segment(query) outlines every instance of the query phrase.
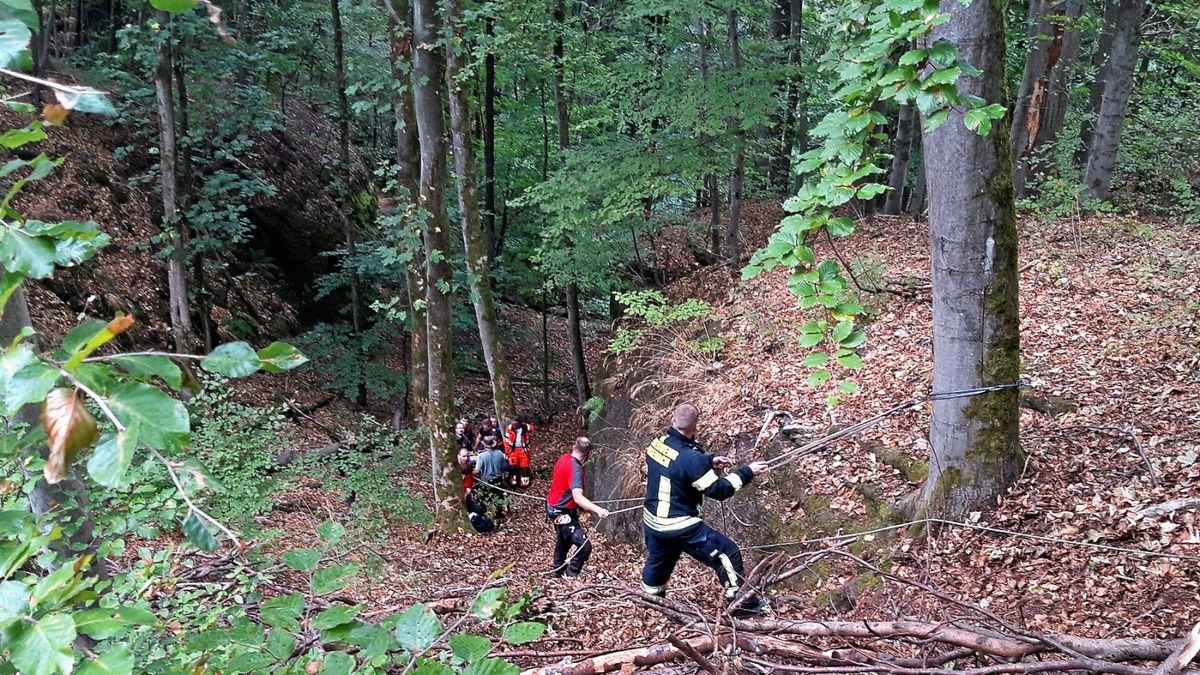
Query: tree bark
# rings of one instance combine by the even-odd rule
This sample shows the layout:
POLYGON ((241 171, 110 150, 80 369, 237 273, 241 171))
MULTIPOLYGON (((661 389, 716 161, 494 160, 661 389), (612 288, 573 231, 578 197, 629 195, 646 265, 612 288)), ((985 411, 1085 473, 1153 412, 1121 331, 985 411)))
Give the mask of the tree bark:
MULTIPOLYGON (((499 419, 512 419, 516 413, 509 366, 500 334, 488 260, 488 246, 481 223, 475 172, 474 151, 466 93, 459 82, 462 64, 456 49, 446 49, 446 71, 453 150, 457 180, 460 224, 464 242, 466 263, 470 278, 471 296, 483 353, 490 377, 496 414, 499 419)), ((456 44, 463 40, 462 12, 459 0, 444 0, 445 13, 456 44)))
MULTIPOLYGON (((405 208, 415 211, 420 191, 420 151, 411 80, 412 66, 412 31, 408 22, 411 15, 411 0, 389 0, 392 11, 389 16, 392 25, 390 54, 393 78, 401 85, 393 89, 393 106, 395 117, 397 180, 400 188, 404 191, 405 208)), ((411 258, 405 263, 406 289, 408 298, 410 330, 409 359, 410 376, 408 388, 415 415, 425 415, 428 396, 428 360, 427 319, 424 300, 426 295, 424 248, 420 233, 411 238, 405 237, 405 246, 411 258)))
MULTIPOLYGON (((495 86, 496 56, 495 51, 490 44, 485 58, 484 81, 483 145, 484 157, 484 228, 489 258, 495 260, 499 255, 500 247, 496 239, 496 203, 495 144, 496 112, 495 108, 496 94, 495 86)), ((485 33, 489 38, 494 37, 495 17, 489 15, 485 21, 485 33)))
POLYGON ((889 185, 891 189, 888 193, 883 208, 883 212, 888 215, 898 215, 901 209, 909 164, 909 160, 912 144, 912 129, 916 115, 912 104, 901 105, 898 114, 898 119, 894 141, 893 154, 889 177, 889 185))
MULTIPOLYGON (((961 110, 951 110, 948 122, 923 138, 929 186, 934 336, 933 391, 953 391, 1015 382, 1019 375, 1019 330, 1017 268, 1017 233, 1012 188, 1011 147, 1007 124, 996 124, 987 139, 966 128, 961 110)), ((1018 392, 1013 388, 971 397, 934 401, 930 429, 930 471, 923 489, 923 505, 931 512, 957 519, 974 510, 988 510, 1018 476, 1022 462, 1018 423, 1018 392)), ((959 57, 983 70, 978 77, 961 77, 958 91, 1004 105, 1003 65, 1005 61, 1004 3, 975 2, 965 7, 957 0, 941 0, 940 11, 950 15, 950 21, 935 29, 933 40, 944 39, 957 46, 959 57)))
MULTIPOLYGON (((359 280, 356 268, 357 260, 355 224, 356 216, 352 213, 354 201, 352 193, 349 145, 349 110, 346 83, 343 30, 340 11, 340 0, 330 0, 330 8, 334 50, 335 86, 337 91, 338 115, 339 173, 341 177, 342 214, 344 243, 347 249, 347 271, 349 278, 352 325, 357 343, 356 348, 362 353, 362 335, 364 328, 359 280)), ((359 382, 357 397, 359 405, 365 405, 367 401, 366 382, 359 382)), ((360 354, 361 358, 366 359, 366 354, 360 354)))
MULTIPOLYGON (((178 198, 177 152, 175 109, 173 90, 172 40, 169 34, 163 34, 157 49, 154 81, 159 118, 161 188, 163 212, 163 227, 170 232, 171 251, 168 261, 169 314, 176 348, 179 353, 189 353, 192 343, 192 330, 186 273, 188 237, 185 222, 179 217, 178 198)), ((170 20, 166 12, 159 12, 159 22, 169 32, 170 20)))
POLYGON ((449 224, 444 199, 447 176, 442 91, 444 70, 440 28, 434 0, 414 0, 413 5, 413 96, 420 148, 419 204, 428 214, 423 234, 427 278, 426 291, 428 354, 428 398, 426 419, 429 430, 433 487, 439 525, 445 530, 452 530, 463 524, 462 483, 457 478, 457 445, 452 433, 455 422, 453 356, 450 285, 453 281, 449 261, 449 224))
MULTIPOLYGON (((745 171, 745 134, 741 130, 741 120, 729 119, 728 124, 735 136, 735 150, 734 165, 730 181, 730 216, 725 235, 725 249, 729 264, 730 275, 735 279, 740 277, 741 259, 740 232, 739 232, 743 198, 745 171)), ((738 12, 735 8, 727 10, 728 35, 731 51, 731 66, 736 71, 740 71, 742 64, 738 24, 738 12)))
POLYGON ((1112 48, 1117 9, 1119 0, 1103 0, 1104 16, 1096 41, 1096 46, 1091 57, 1091 64, 1093 72, 1093 79, 1089 88, 1089 100, 1081 126, 1080 135, 1081 144, 1075 156, 1075 163, 1082 167, 1086 162, 1106 84, 1104 74, 1112 48))
POLYGON ((581 406, 591 398, 591 392, 582 336, 578 285, 572 280, 566 286, 566 302, 568 318, 568 327, 571 346, 571 353, 578 400, 581 406))
MULTIPOLYGON (((918 163, 916 179, 912 193, 906 204, 906 211, 916 220, 920 220, 924 214, 927 190, 926 164, 923 151, 918 159, 918 163)), ((919 115, 914 117, 912 148, 921 148, 923 132, 919 115)))
POLYGON ((1079 36, 1078 22, 1084 7, 1084 0, 1031 0, 1028 34, 1030 43, 1019 93, 1014 103, 1014 111, 1010 133, 1013 145, 1014 169, 1014 188, 1019 197, 1028 193, 1025 185, 1032 167, 1032 159, 1038 149, 1053 141, 1062 128, 1065 117, 1069 81, 1078 52, 1079 36))
MULTIPOLYGON (((781 193, 791 193, 794 176, 792 174, 792 158, 799 141, 806 140, 806 134, 802 127, 804 123, 801 108, 803 81, 801 71, 803 51, 802 35, 803 23, 803 0, 790 0, 788 35, 789 63, 793 70, 788 82, 786 94, 786 110, 784 116, 783 142, 779 158, 779 176, 777 186, 781 193)), ((806 151, 804 147, 800 147, 800 152, 806 151)))
POLYGON ((1085 193, 1096 199, 1107 199, 1110 193, 1111 182, 1128 102, 1133 89, 1135 70, 1137 66, 1142 19, 1146 8, 1146 0, 1119 0, 1115 9, 1111 52, 1102 75, 1105 85, 1093 136, 1088 150, 1084 181, 1085 193))

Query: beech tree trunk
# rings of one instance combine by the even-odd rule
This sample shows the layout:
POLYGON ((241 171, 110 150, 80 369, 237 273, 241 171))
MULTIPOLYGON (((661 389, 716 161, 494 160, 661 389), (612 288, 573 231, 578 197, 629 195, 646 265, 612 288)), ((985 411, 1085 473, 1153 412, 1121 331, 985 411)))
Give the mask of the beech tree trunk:
MULTIPOLYGON (((716 259, 720 257, 722 233, 721 228, 721 210, 719 180, 716 172, 707 174, 704 178, 707 205, 710 211, 710 247, 712 254, 716 259)), ((707 21, 701 19, 698 24, 698 45, 699 69, 702 81, 707 89, 709 81, 708 46, 708 28, 707 21)))
MULTIPOLYGON (((578 283, 572 278, 566 285, 565 290, 571 350, 571 358, 577 392, 578 401, 581 406, 592 397, 582 336, 578 283)), ((559 156, 561 162, 569 145, 569 116, 564 86, 564 45, 562 32, 565 28, 565 0, 556 0, 554 8, 554 22, 559 29, 554 46, 553 92, 555 103, 558 132, 559 156)))
POLYGON ((1142 20, 1146 7, 1146 0, 1119 0, 1115 9, 1111 51, 1102 75, 1104 89, 1092 139, 1088 151, 1084 180, 1085 193, 1097 199, 1107 199, 1110 193, 1111 182, 1123 124, 1134 82, 1134 75, 1137 64, 1142 20))
POLYGON ((926 164, 922 158, 918 166, 918 171, 913 191, 907 203, 907 212, 917 220, 920 220, 924 216, 927 191, 926 164))
MULTIPOLYGON (((933 302, 933 391, 954 391, 1015 382, 1019 375, 1019 334, 1017 266, 1017 231, 1012 189, 1011 145, 1006 124, 996 124, 986 139, 965 127, 962 110, 954 109, 945 125, 923 137, 929 187, 933 302)), ((1018 423, 1018 393, 1014 388, 996 392, 934 402, 930 427, 930 469, 923 491, 923 504, 927 511, 958 519, 975 510, 989 510, 1019 474, 1022 463, 1018 423)), ((960 93, 1005 105, 1003 75, 1005 59, 1004 2, 973 2, 965 7, 957 0, 941 0, 940 11, 950 15, 950 21, 936 28, 932 40, 944 39, 957 46, 959 56, 984 71, 977 77, 962 77, 957 81, 960 93)))
POLYGON ((444 291, 453 282, 449 261, 449 224, 444 199, 447 176, 442 92, 444 70, 440 28, 434 0, 414 0, 413 5, 413 96, 420 148, 419 204, 428 214, 423 234, 427 274, 426 297, 428 351, 428 396, 426 420, 429 428, 433 486, 439 523, 444 530, 451 530, 461 525, 464 519, 462 483, 457 476, 457 446, 453 434, 455 422, 453 356, 450 294, 444 291))
MULTIPOLYGON (((484 229, 489 259, 494 260, 498 257, 501 247, 496 239, 495 152, 495 129, 496 117, 495 102, 496 98, 495 83, 496 55, 494 49, 490 47, 485 57, 484 82, 483 146, 484 156, 484 229)), ((494 37, 495 17, 489 15, 485 21, 485 36, 494 37)))
MULTIPOLYGON (((784 115, 784 127, 782 135, 782 145, 778 159, 778 175, 775 184, 781 194, 791 193, 794 178, 792 158, 797 149, 798 142, 804 140, 805 133, 801 128, 803 123, 801 107, 803 80, 801 71, 802 59, 803 0, 789 0, 788 50, 789 56, 789 63, 794 70, 789 79, 786 91, 786 109, 784 115)), ((804 151, 805 147, 800 147, 800 152, 804 151)))
POLYGON ((898 215, 901 211, 912 143, 912 128, 916 117, 914 107, 910 104, 900 106, 894 141, 893 154, 889 177, 889 185, 891 189, 887 194, 883 209, 884 213, 888 215, 898 215))
MULTIPOLYGON (((509 366, 500 336, 494 297, 491 284, 487 242, 482 229, 476 181, 473 140, 471 134, 467 95, 458 80, 462 69, 461 60, 455 49, 446 49, 446 71, 453 149, 457 179, 460 224, 464 242, 466 263, 470 278, 471 296, 483 352, 490 378, 496 414, 499 419, 515 418, 516 408, 512 390, 509 366)), ((444 0, 445 13, 456 43, 462 40, 462 11, 458 0, 444 0)))
MULTIPOLYGON (((168 271, 169 313, 176 349, 179 353, 189 353, 192 343, 192 327, 186 274, 188 241, 186 225, 179 216, 178 198, 177 149, 175 110, 173 87, 172 41, 169 34, 163 35, 156 51, 155 84, 156 98, 160 124, 159 141, 163 226, 170 234, 171 253, 168 259, 168 271)), ((159 12, 160 25, 169 26, 170 20, 166 12, 159 12)))
POLYGON ((1067 89, 1078 53, 1079 37, 1078 21, 1084 8, 1084 0, 1031 0, 1028 34, 1030 43, 1019 93, 1014 102, 1014 110, 1010 133, 1013 145, 1014 169, 1014 188, 1019 197, 1028 193, 1025 185, 1032 168, 1032 159, 1038 149, 1053 141, 1063 127, 1068 99, 1067 89))
POLYGON ((1086 162, 1106 84, 1104 73, 1111 51, 1116 20, 1116 13, 1119 0, 1103 0, 1104 16, 1096 41, 1096 46, 1091 56, 1093 78, 1089 88, 1089 101, 1081 127, 1080 134, 1081 145, 1076 154, 1075 159, 1076 164, 1082 167, 1086 162))
MULTIPOLYGON (((725 235, 725 250, 728 258, 730 275, 735 279, 740 277, 741 257, 740 235, 739 230, 743 199, 745 172, 745 149, 746 141, 745 134, 741 130, 741 120, 731 119, 727 121, 731 129, 738 129, 734 134, 736 146, 733 169, 730 182, 730 216, 725 235)), ((731 51, 731 65, 735 71, 740 71, 742 65, 740 47, 738 24, 738 13, 736 9, 727 10, 728 35, 731 51)))
MULTIPOLYGON (((390 54, 393 78, 402 84, 393 92, 393 107, 395 112, 397 180, 404 193, 404 208, 415 208, 420 194, 420 151, 411 84, 413 35, 408 21, 411 16, 411 0, 389 0, 392 11, 390 15, 391 31, 390 54)), ((416 417, 425 416, 428 394, 428 359, 427 320, 424 301, 426 296, 424 247, 420 232, 406 245, 411 258, 406 264, 406 288, 409 307, 410 335, 409 355, 410 373, 408 389, 416 417)))

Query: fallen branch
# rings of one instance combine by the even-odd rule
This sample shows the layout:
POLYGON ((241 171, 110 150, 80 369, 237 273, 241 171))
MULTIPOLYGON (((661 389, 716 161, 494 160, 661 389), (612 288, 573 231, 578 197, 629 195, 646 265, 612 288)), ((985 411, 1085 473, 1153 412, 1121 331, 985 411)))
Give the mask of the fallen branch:
POLYGON ((1177 675, 1195 659, 1200 651, 1200 623, 1197 623, 1190 632, 1188 638, 1154 671, 1154 675, 1177 675))

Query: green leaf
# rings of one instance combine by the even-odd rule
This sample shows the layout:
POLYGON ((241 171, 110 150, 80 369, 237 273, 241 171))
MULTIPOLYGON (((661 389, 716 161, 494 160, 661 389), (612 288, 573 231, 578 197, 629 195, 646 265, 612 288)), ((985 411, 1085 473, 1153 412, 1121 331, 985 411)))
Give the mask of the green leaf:
POLYGON ((963 71, 957 66, 953 66, 933 71, 922 83, 927 84, 950 85, 954 84, 963 71))
POLYGON ((304 609, 305 601, 302 593, 293 593, 288 595, 277 596, 262 603, 260 611, 262 621, 270 626, 281 628, 295 632, 300 630, 298 620, 304 609))
POLYGON ((858 303, 839 303, 835 309, 837 313, 850 316, 858 315, 863 313, 863 308, 858 303))
POLYGON ((262 670, 266 669, 276 662, 276 658, 269 653, 259 652, 243 652, 230 659, 226 667, 222 672, 235 673, 241 673, 262 670))
POLYGON ((129 647, 123 644, 115 644, 98 657, 84 662, 76 672, 76 675, 132 675, 134 666, 134 656, 129 647))
POLYGON ((137 445, 139 427, 136 423, 122 432, 105 434, 97 445, 87 464, 88 473, 98 484, 112 488, 124 488, 128 486, 126 474, 131 464, 137 445))
MULTIPOLYGON (((0 146, 10 149, 15 149, 30 143, 41 141, 47 138, 41 123, 36 121, 24 127, 17 129, 9 129, 0 135, 0 146)), ((5 172, 10 172, 22 166, 31 166, 33 161, 27 161, 18 166, 14 166, 12 162, 5 164, 5 172)), ((0 22, 0 42, 3 42, 3 22, 0 22)), ((0 45, 0 50, 4 49, 0 45)))
POLYGON ((843 237, 853 234, 854 230, 854 221, 848 217, 836 217, 830 219, 826 224, 826 229, 832 236, 843 237))
POLYGON ((356 666, 356 662, 353 657, 343 652, 333 652, 326 655, 319 672, 322 675, 350 675, 356 666))
POLYGON ((807 381, 808 386, 813 388, 821 386, 830 378, 831 374, 828 370, 818 370, 809 375, 808 382, 807 381))
POLYGON ((326 594, 341 589, 350 583, 352 577, 356 574, 358 567, 354 562, 319 570, 313 575, 311 586, 314 593, 318 595, 326 594))
POLYGON ((218 547, 218 543, 208 526, 196 513, 190 513, 182 524, 182 529, 187 541, 201 550, 208 552, 215 551, 218 547))
POLYGON ((849 369, 862 369, 863 363, 860 356, 856 354, 847 354, 849 355, 839 356, 837 360, 838 364, 849 369))
POLYGON ((0 279, 0 316, 3 316, 3 311, 7 306, 8 302, 12 296, 25 280, 25 276, 21 273, 15 272, 4 271, 0 279))
POLYGON ((832 339, 836 342, 841 342, 847 338, 850 335, 854 328, 854 323, 851 321, 840 321, 835 327, 832 333, 832 339))
POLYGON ((171 13, 180 13, 189 11, 196 6, 198 0, 150 0, 150 4, 156 9, 171 13))
POLYGON ((28 615, 30 595, 28 588, 24 583, 16 581, 5 581, 0 583, 0 627, 28 615))
POLYGON ((838 389, 841 393, 849 395, 858 392, 858 385, 853 381, 847 380, 839 383, 838 385, 838 389))
POLYGON ((277 341, 265 348, 258 351, 257 355, 261 362, 262 369, 267 372, 278 373, 294 369, 308 362, 308 358, 293 346, 287 343, 277 341))
POLYGON ((181 370, 169 357, 158 355, 135 355, 133 356, 121 356, 114 358, 112 362, 131 375, 140 379, 146 380, 152 377, 157 377, 176 391, 182 387, 183 378, 181 370))
POLYGON ((208 354, 201 362, 201 367, 211 372, 228 377, 244 377, 257 372, 262 365, 262 361, 247 342, 235 342, 221 345, 208 354))
POLYGON ((929 57, 939 65, 946 66, 953 62, 957 54, 957 49, 955 45, 949 42, 943 40, 936 43, 929 49, 929 57))
POLYGON ((0 266, 7 271, 14 271, 34 279, 43 279, 50 276, 55 270, 56 250, 53 241, 47 237, 34 237, 14 229, 0 229, 0 266))
POLYGON ((799 347, 812 347, 822 342, 824 338, 823 334, 811 333, 805 333, 800 336, 798 340, 799 347))
POLYGON ((840 341, 840 346, 848 348, 856 348, 865 342, 866 338, 864 331, 854 331, 844 340, 840 341))
POLYGON ((297 571, 306 572, 316 569, 321 554, 316 550, 312 549, 292 549, 283 554, 282 559, 287 566, 297 571))
POLYGON ((0 20, 18 19, 33 32, 40 26, 38 13, 29 0, 0 0, 0 20))
POLYGON ((186 408, 177 400, 172 398, 156 387, 138 382, 124 382, 115 387, 107 402, 114 415, 128 428, 136 424, 139 428, 139 441, 157 449, 177 449, 188 445, 190 434, 189 418, 186 408))
POLYGON ((355 605, 351 606, 341 605, 336 605, 317 614, 310 622, 313 628, 320 630, 325 630, 349 623, 362 611, 364 605, 355 605))
POLYGON ((469 664, 485 657, 491 650, 493 645, 490 640, 485 637, 469 634, 457 634, 448 639, 453 655, 469 664))
POLYGON ((394 632, 396 638, 401 647, 411 652, 420 652, 432 645, 442 630, 440 622, 435 614, 425 605, 419 603, 410 607, 399 617, 394 632))
POLYGON ((902 55, 897 62, 899 66, 911 65, 915 65, 923 62, 930 52, 925 49, 913 49, 902 55))
POLYGON ((483 619, 488 619, 493 617, 503 608, 506 589, 502 588, 492 588, 484 591, 477 597, 472 606, 471 613, 477 617, 483 619))
POLYGON ((802 363, 803 366, 810 367, 819 367, 824 365, 828 362, 829 358, 828 354, 821 352, 813 352, 806 357, 802 363))
POLYGON ((12 417, 24 406, 28 404, 43 401, 59 380, 61 374, 58 370, 39 361, 35 361, 17 371, 8 381, 0 394, 3 404, 3 416, 12 417))
POLYGON ((53 675, 57 673, 70 673, 74 664, 72 644, 76 637, 74 623, 69 615, 59 614, 51 614, 34 621, 24 621, 17 627, 10 644, 10 657, 12 665, 25 675, 53 675))
POLYGON ((20 20, 14 18, 0 21, 0 68, 8 68, 18 61, 19 57, 26 51, 31 37, 30 29, 20 20))
POLYGON ((519 622, 506 627, 503 633, 503 641, 512 645, 519 645, 534 641, 541 637, 546 632, 546 625, 539 622, 519 622))
POLYGON ((109 639, 125 632, 132 625, 150 625, 154 623, 156 618, 150 611, 142 607, 110 607, 89 609, 75 612, 73 616, 77 632, 99 640, 109 639))
POLYGON ((58 101, 64 108, 78 112, 98 114, 110 116, 116 115, 116 111, 108 97, 105 93, 92 90, 71 89, 67 90, 56 89, 54 93, 58 101))
POLYGON ((290 657, 296 646, 296 640, 294 636, 288 632, 283 630, 271 630, 268 634, 265 646, 268 652, 273 656, 275 661, 284 661, 290 657))
POLYGON ((940 127, 947 121, 949 112, 947 109, 940 109, 926 116, 923 131, 927 133, 931 133, 940 127))
POLYGON ((335 546, 341 539, 345 532, 345 528, 341 524, 334 521, 324 521, 317 529, 317 533, 322 543, 328 546, 335 546))
POLYGON ((992 125, 992 120, 987 111, 981 108, 977 108, 966 113, 964 117, 964 124, 968 129, 976 132, 982 137, 987 137, 990 132, 992 125))
POLYGON ((515 665, 498 658, 489 658, 474 662, 462 671, 462 675, 516 675, 520 672, 520 668, 515 665))

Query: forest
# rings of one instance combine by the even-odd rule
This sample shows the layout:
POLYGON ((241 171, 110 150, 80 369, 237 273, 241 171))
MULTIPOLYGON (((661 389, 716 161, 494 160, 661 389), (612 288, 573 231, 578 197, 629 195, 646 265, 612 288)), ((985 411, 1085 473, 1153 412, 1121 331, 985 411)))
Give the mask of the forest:
POLYGON ((458 675, 1083 673, 1193 675, 1200 673, 1200 3, 1173 0, 0 0, 0 674, 225 673, 458 675))

